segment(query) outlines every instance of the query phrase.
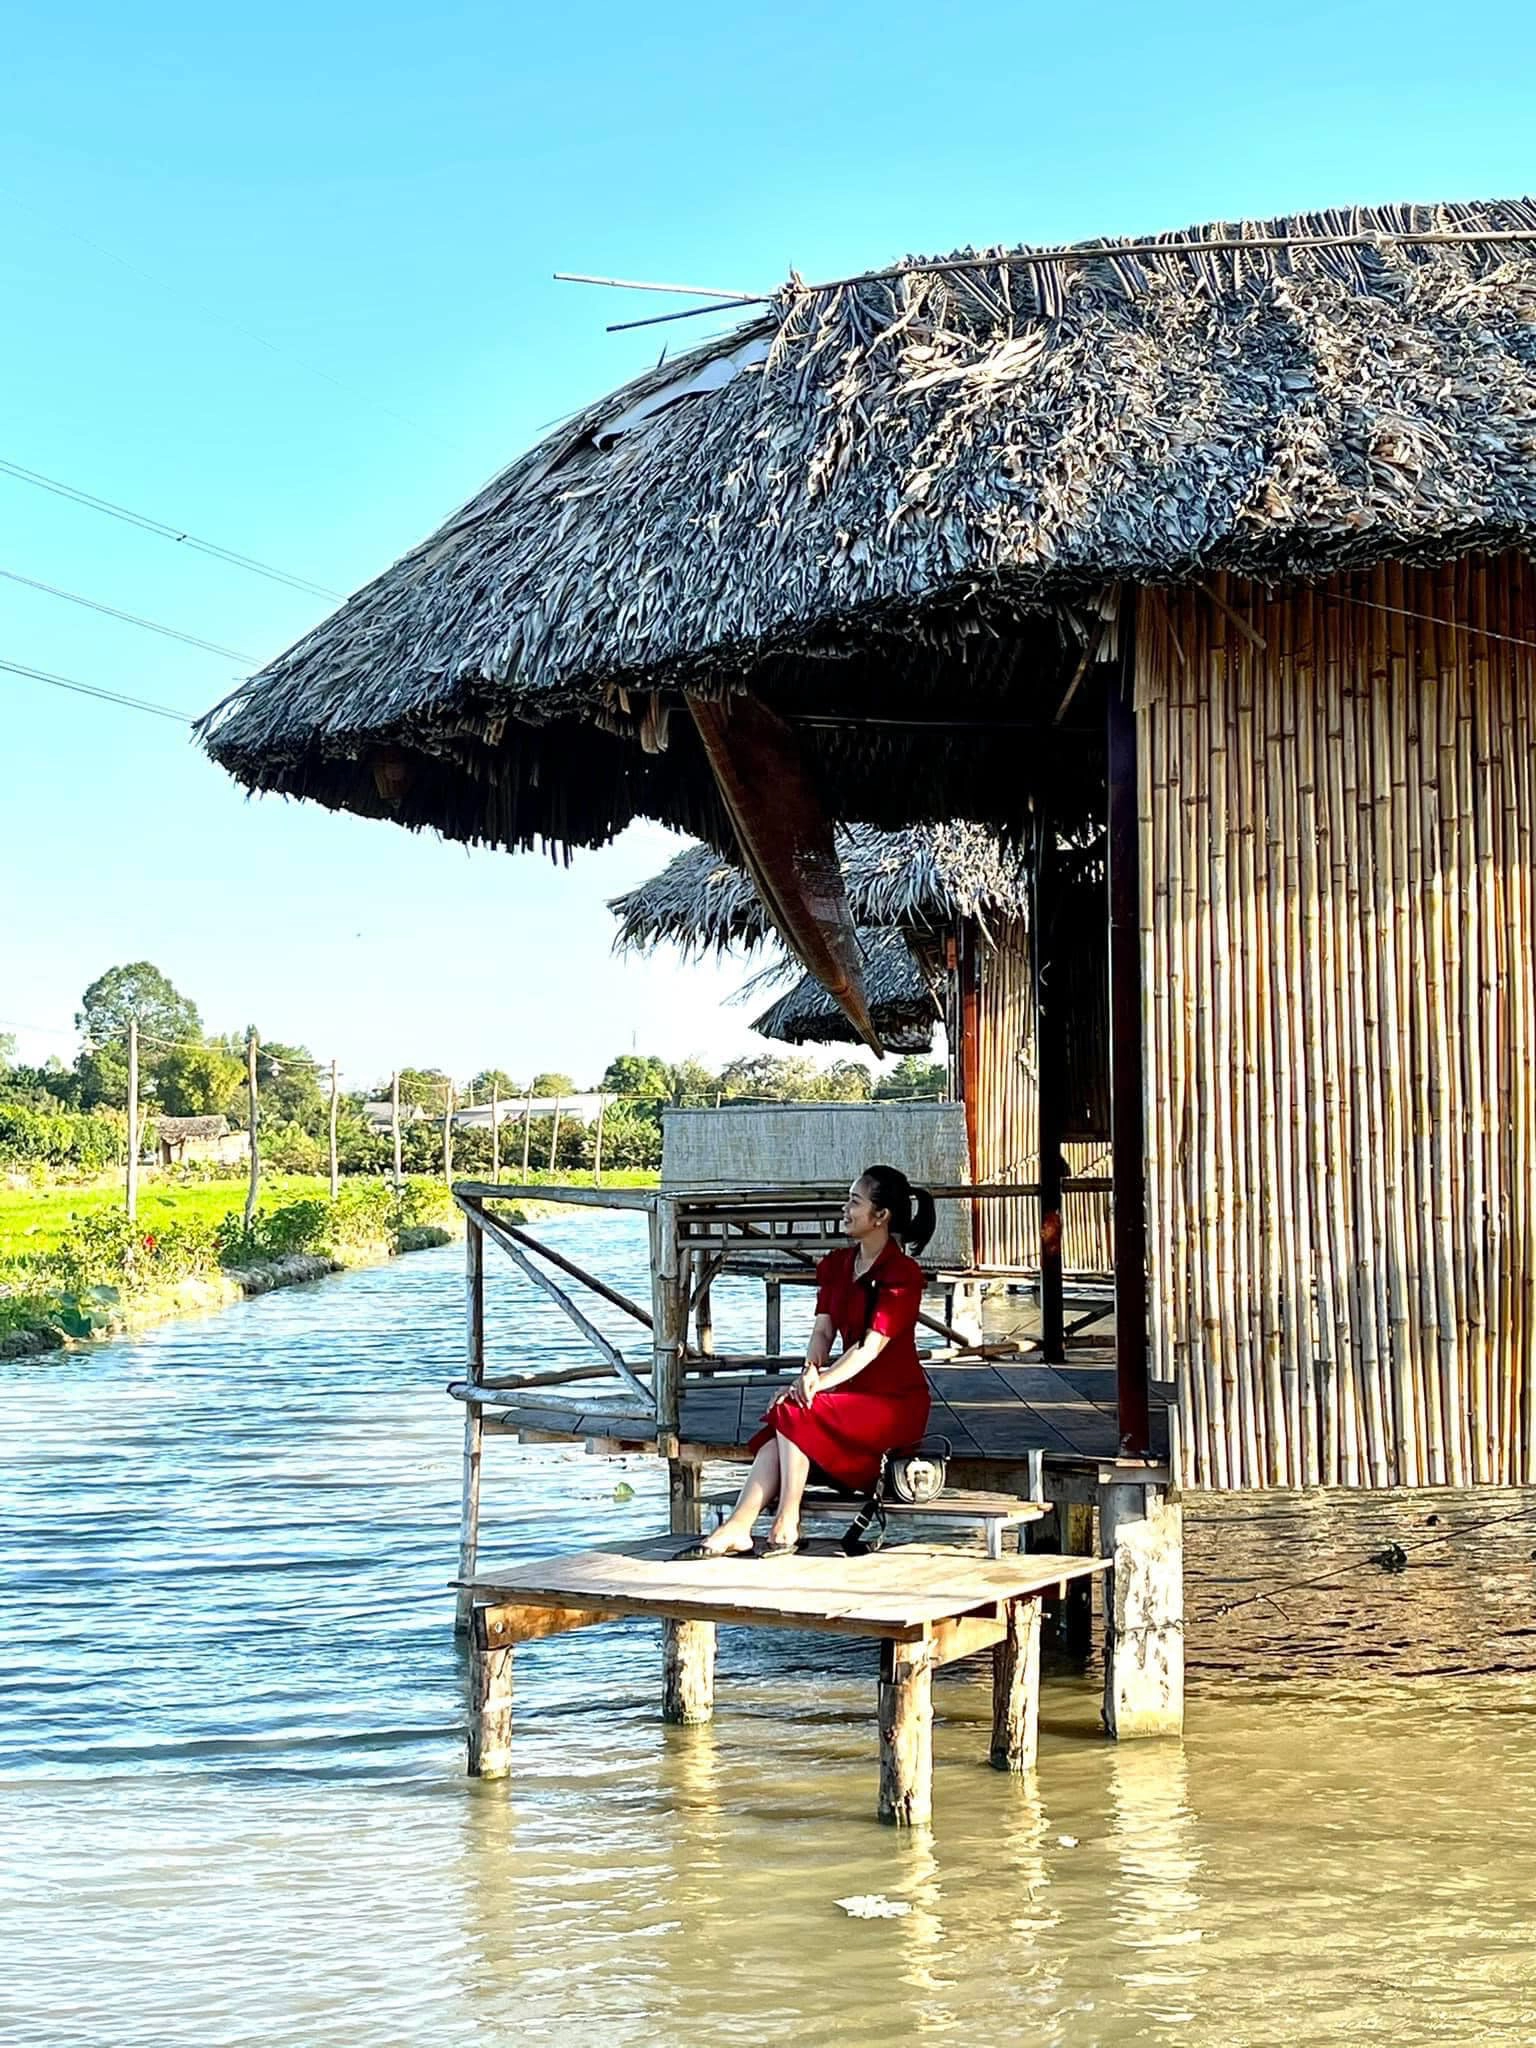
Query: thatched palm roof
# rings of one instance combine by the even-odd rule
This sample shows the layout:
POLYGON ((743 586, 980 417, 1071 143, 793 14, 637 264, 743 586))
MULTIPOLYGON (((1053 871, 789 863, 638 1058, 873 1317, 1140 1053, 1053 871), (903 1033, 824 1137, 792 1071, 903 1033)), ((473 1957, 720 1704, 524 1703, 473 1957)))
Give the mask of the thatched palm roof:
POLYGON ((174 1144, 191 1140, 210 1141, 229 1135, 229 1124, 224 1114, 177 1116, 157 1115, 154 1120, 156 1135, 160 1143, 174 1144))
MULTIPOLYGON (((1027 916, 1027 868, 1021 850, 974 826, 947 825, 887 833, 860 826, 841 828, 836 838, 851 914, 860 928, 940 929, 962 916, 1005 921, 1027 916)), ((619 948, 644 951, 667 941, 698 955, 766 944, 775 937, 772 921, 746 872, 701 843, 678 854, 656 877, 608 903, 620 922, 619 948)))
POLYGON ((512 465, 453 519, 237 692, 201 728, 209 751, 245 783, 500 845, 596 843, 641 814, 728 844, 724 819, 695 736, 670 710, 684 688, 713 694, 742 682, 794 720, 858 720, 804 731, 813 767, 845 816, 893 825, 948 816, 1016 818, 1030 781, 1059 779, 1061 765, 1039 744, 875 730, 870 713, 1007 716, 1048 729, 1097 591, 1117 580, 1176 583, 1225 570, 1266 579, 1312 578, 1394 557, 1427 562, 1536 542, 1536 203, 1374 207, 1200 228, 1140 246, 1114 242, 913 263, 836 286, 788 286, 741 330, 604 398, 512 465))
MULTIPOLYGON (((892 929, 864 935, 863 983, 868 1007, 889 1053, 925 1053, 930 1051, 941 1011, 920 964, 900 931, 892 929)), ((858 1043, 858 1034, 833 997, 814 977, 806 973, 768 1009, 752 1020, 752 1029, 761 1035, 795 1044, 858 1043)))

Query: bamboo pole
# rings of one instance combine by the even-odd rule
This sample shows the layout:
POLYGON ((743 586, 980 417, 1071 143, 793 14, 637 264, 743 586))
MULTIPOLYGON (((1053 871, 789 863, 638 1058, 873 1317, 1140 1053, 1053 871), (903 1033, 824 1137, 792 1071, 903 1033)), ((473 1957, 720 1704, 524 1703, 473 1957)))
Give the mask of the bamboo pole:
POLYGON ((402 1150, 400 1118, 399 1074, 396 1070, 391 1076, 391 1122, 393 1157, 393 1181, 395 1194, 398 1199, 402 1184, 402 1150))
POLYGON ((137 1017, 130 1017, 128 1025, 127 1076, 127 1153, 125 1204, 128 1221, 134 1223, 137 1213, 139 1130, 138 1114, 139 1092, 139 1050, 137 1017))
POLYGON ((594 1185, 600 1186, 602 1182, 604 1122, 606 1097, 599 1095, 594 1148, 594 1185))
POLYGON ((526 1182, 529 1170, 529 1153, 531 1130, 532 1097, 530 1091, 525 1098, 523 1121, 521 1177, 526 1182))
POLYGON ((257 1070, 258 1037, 253 1027, 248 1034, 247 1053, 249 1179, 244 1211, 244 1225, 248 1232, 251 1228, 259 1190, 260 1158, 259 1151, 259 1104, 257 1070))
POLYGON ((562 1099, 556 1097, 552 1122, 552 1130, 549 1163, 551 1173, 556 1171, 562 1099))
POLYGON ((491 1105, 492 1165, 491 1179, 493 1183, 500 1179, 500 1148, 499 1083, 493 1079, 491 1105))
POLYGON ((450 1079, 444 1086, 444 1112, 442 1146, 444 1184, 451 1187, 453 1179, 453 1126, 455 1095, 454 1085, 450 1079))
POLYGON ((335 1203, 339 1194, 338 1128, 339 1096, 337 1063, 334 1058, 330 1063, 330 1081, 328 1127, 328 1175, 330 1199, 335 1203))

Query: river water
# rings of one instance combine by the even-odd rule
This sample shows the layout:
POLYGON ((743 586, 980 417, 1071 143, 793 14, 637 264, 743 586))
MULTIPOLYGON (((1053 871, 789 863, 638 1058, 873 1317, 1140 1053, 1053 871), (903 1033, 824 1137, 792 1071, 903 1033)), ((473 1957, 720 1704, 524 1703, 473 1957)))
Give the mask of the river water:
MULTIPOLYGON (((722 1632, 716 1722, 699 1730, 660 1725, 657 1636, 643 1623, 587 1631, 519 1650, 513 1781, 474 1783, 462 1771, 462 1654, 450 1636, 461 1430, 442 1385, 461 1370, 461 1251, 456 1247, 282 1293, 57 1362, 0 1365, 0 2038, 12 2047, 417 2048, 789 2042, 855 2048, 907 2038, 954 2044, 1485 2044, 1536 2040, 1536 1688, 1513 1682, 1331 1693, 1257 1686, 1195 1696, 1184 1744, 1107 1745, 1088 1677, 1048 1678, 1039 1773, 1016 1783, 988 1769, 986 1674, 963 1666, 938 1681, 934 1831, 903 1838, 876 1823, 871 1645, 722 1632), (905 1912, 856 1919, 837 1902, 872 1895, 905 1912)), ((641 1535, 664 1527, 664 1485, 655 1463, 493 1442, 488 1449, 484 1554, 494 1561, 641 1535)), ((489 1274, 491 1350, 496 1367, 577 1356, 575 1335, 499 1260, 489 1274)), ((634 1217, 548 1226, 548 1237, 638 1291, 645 1249, 634 1217)), ((749 1336, 748 1301, 723 1288, 716 1314, 725 1341, 749 1336)))

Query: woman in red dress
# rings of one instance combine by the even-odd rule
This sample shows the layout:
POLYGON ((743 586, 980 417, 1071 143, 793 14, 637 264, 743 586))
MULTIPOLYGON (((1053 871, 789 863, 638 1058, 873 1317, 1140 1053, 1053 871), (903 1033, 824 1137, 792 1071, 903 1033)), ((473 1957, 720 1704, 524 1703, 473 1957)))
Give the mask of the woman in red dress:
POLYGON ((749 1446, 757 1455, 731 1516, 709 1536, 680 1553, 686 1557, 785 1555, 804 1547, 799 1530, 800 1506, 806 1483, 813 1475, 855 1492, 873 1485, 884 1453, 917 1444, 926 1428, 931 1398, 913 1339, 924 1283, 921 1267, 901 1249, 901 1241, 920 1251, 932 1235, 936 1218, 932 1197, 895 1168, 875 1165, 852 1184, 844 1209, 844 1228, 853 1245, 820 1261, 815 1321, 802 1372, 794 1386, 776 1397, 749 1446), (771 1503, 777 1504, 768 1542, 759 1552, 752 1533, 756 1518, 771 1503), (835 1363, 828 1363, 838 1339, 844 1347, 835 1363))

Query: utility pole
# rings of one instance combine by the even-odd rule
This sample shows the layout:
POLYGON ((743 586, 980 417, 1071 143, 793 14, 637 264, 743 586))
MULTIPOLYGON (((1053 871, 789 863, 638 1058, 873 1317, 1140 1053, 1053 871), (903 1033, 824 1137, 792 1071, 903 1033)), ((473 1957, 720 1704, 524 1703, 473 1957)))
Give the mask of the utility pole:
POLYGON ((136 1017, 130 1017, 128 1026, 127 1139, 126 1215, 130 1223, 136 1220, 138 1181, 138 1099, 139 1089, 138 1066, 138 1025, 136 1017))
POLYGON ((338 1086, 337 1063, 333 1058, 330 1065, 329 1144, 329 1178, 330 1198, 334 1202, 338 1199, 339 1181, 337 1129, 338 1121, 338 1086))
POLYGON ((445 1185, 451 1186, 453 1175, 453 1138, 454 1086, 451 1080, 445 1083, 445 1104, 443 1134, 443 1169, 445 1185))
POLYGON ((259 1184, 259 1109, 257 1068, 258 1036, 253 1026, 248 1036, 247 1057, 248 1101, 248 1124, 250 1167, 249 1185, 244 1210, 245 1229, 250 1230, 257 1200, 259 1184))
POLYGON ((492 1166, 492 1183, 499 1181, 500 1166, 499 1117, 499 1083, 493 1079, 491 1094, 492 1166))
POLYGON ((395 1195, 399 1196, 402 1180, 402 1161, 400 1119, 399 1076, 397 1070, 392 1074, 391 1087, 391 1112, 393 1147, 393 1174, 395 1195))

